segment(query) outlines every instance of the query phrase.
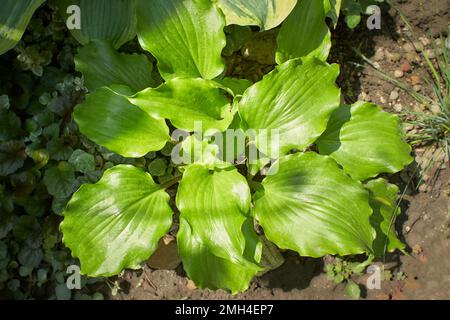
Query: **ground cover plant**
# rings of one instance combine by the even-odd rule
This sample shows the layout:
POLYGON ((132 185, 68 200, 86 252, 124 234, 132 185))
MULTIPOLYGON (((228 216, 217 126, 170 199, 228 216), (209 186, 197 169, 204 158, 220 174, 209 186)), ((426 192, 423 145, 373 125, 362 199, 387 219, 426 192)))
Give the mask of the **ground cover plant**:
MULTIPOLYGON (((126 268, 136 269, 155 252, 162 237, 169 232, 176 233, 178 249, 186 273, 199 288, 226 289, 234 293, 246 290, 254 277, 270 267, 263 264, 267 239, 281 249, 289 249, 309 257, 366 254, 368 261, 405 246, 397 238, 393 225, 400 211, 397 205, 398 188, 386 181, 384 174, 397 173, 412 161, 410 146, 404 142, 397 117, 368 102, 341 105, 340 91, 335 84, 340 66, 326 63, 332 42, 326 19, 336 8, 336 1, 251 1, 223 0, 79 1, 54 1, 65 21, 70 17, 65 8, 75 3, 81 10, 81 29, 71 32, 81 46, 74 58, 75 68, 82 74, 88 95, 76 107, 73 114, 74 123, 85 137, 104 148, 99 150, 127 160, 99 164, 81 149, 54 159, 59 164, 47 170, 44 179, 51 194, 67 191, 61 197, 65 199, 71 195, 73 186, 66 190, 64 181, 71 180, 74 169, 88 175, 62 211, 64 219, 60 226, 64 243, 79 260, 82 273, 92 277, 117 275, 126 268), (275 55, 276 67, 265 74, 259 82, 226 77, 227 71, 222 55, 224 49, 230 50, 251 28, 276 33, 277 47, 275 55), (57 184, 50 183, 55 176, 59 179, 57 184), (132 41, 137 36, 139 45, 132 41)), ((10 175, 23 167, 20 163, 2 175, 10 175)))

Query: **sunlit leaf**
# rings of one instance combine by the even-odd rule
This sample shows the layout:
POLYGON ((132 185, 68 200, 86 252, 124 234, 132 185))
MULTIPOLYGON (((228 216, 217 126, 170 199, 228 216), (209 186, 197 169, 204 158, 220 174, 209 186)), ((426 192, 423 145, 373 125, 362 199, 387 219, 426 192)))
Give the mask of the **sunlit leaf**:
POLYGON ((167 233, 172 223, 172 211, 169 205, 169 195, 159 186, 155 184, 151 176, 139 169, 129 165, 119 165, 106 171, 102 178, 98 183, 91 185, 83 185, 73 196, 64 212, 64 220, 61 225, 64 244, 72 250, 72 255, 80 259, 82 273, 92 276, 109 276, 118 274, 125 268, 136 268, 156 250, 160 238, 167 233))
POLYGON ((214 3, 209 0, 174 0, 170 1, 164 0, 138 0, 138 36, 141 46, 150 52, 158 61, 158 68, 164 79, 168 80, 177 77, 201 77, 207 79, 212 79, 220 75, 224 69, 224 64, 221 57, 221 52, 226 43, 225 36, 223 29, 225 25, 224 17, 214 3))
POLYGON ((317 142, 321 154, 329 155, 339 163, 349 175, 358 180, 363 180, 376 176, 380 173, 394 173, 400 171, 413 160, 410 155, 411 147, 403 139, 403 134, 400 127, 399 118, 395 115, 383 112, 380 107, 370 103, 358 102, 352 106, 344 105, 334 112, 329 122, 327 129, 317 142))
POLYGON ((266 237, 280 248, 295 250, 302 256, 319 257, 328 254, 334 254, 345 255, 372 252, 372 243, 375 237, 375 232, 370 223, 370 217, 372 210, 369 204, 369 194, 359 182, 353 180, 345 174, 331 158, 308 151, 308 153, 290 155, 280 159, 278 163, 273 164, 261 187, 255 194, 255 217, 264 230, 266 237))

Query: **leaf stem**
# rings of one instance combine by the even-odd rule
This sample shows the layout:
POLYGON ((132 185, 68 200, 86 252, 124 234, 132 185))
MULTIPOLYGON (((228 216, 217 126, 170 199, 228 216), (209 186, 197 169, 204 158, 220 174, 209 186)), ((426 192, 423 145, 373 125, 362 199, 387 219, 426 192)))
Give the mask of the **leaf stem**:
POLYGON ((180 175, 175 177, 169 181, 161 185, 162 190, 163 189, 167 189, 178 183, 179 183, 180 179, 181 181, 182 176, 180 175))

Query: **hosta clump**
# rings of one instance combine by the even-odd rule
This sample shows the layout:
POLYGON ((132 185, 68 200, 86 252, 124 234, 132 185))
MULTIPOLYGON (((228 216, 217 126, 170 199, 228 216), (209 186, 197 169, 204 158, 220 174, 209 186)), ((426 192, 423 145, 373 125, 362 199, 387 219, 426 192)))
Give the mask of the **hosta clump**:
MULTIPOLYGON (((117 19, 106 15, 85 22, 82 37, 79 32, 73 34, 83 45, 76 58, 76 68, 83 73, 90 92, 85 101, 76 107, 74 117, 82 133, 95 142, 125 157, 138 158, 159 150, 171 142, 186 161, 180 163, 181 177, 159 185, 147 171, 130 165, 119 165, 108 169, 98 183, 84 185, 75 193, 65 210, 61 227, 65 243, 80 260, 82 272, 91 276, 109 276, 119 274, 124 268, 137 268, 156 251, 159 241, 171 228, 175 211, 179 211, 178 248, 186 273, 201 288, 223 288, 235 292, 245 290, 254 276, 265 269, 261 263, 264 248, 260 232, 255 232, 255 224, 259 225, 268 239, 280 248, 297 251, 301 256, 320 257, 328 254, 345 255, 365 253, 372 256, 403 248, 392 227, 397 213, 396 204, 397 188, 378 176, 382 173, 395 173, 411 162, 410 147, 403 142, 398 119, 370 103, 340 105, 340 90, 334 85, 340 69, 325 62, 330 48, 329 31, 324 21, 332 7, 329 1, 304 0, 281 6, 282 1, 142 0, 116 3, 119 12, 127 12, 130 4, 136 4, 137 20, 130 21, 128 31, 135 30, 142 47, 153 55, 164 82, 157 87, 150 75, 152 67, 144 55, 123 54, 115 50, 129 38, 107 27, 117 19), (282 24, 278 33, 277 67, 258 83, 225 78, 221 51, 226 45, 225 24, 258 25, 263 31, 282 24), (224 133, 230 129, 245 136, 243 147, 224 148, 223 142, 239 140, 224 133), (174 207, 169 204, 170 197, 166 190, 179 181, 174 207), (259 151, 256 161, 249 156, 255 148, 259 151), (100 26, 93 21, 104 21, 100 26), (262 179, 259 172, 267 173, 262 179)), ((82 10, 96 2, 78 0, 82 10)), ((148 169, 157 176, 159 163, 154 163, 148 169)))

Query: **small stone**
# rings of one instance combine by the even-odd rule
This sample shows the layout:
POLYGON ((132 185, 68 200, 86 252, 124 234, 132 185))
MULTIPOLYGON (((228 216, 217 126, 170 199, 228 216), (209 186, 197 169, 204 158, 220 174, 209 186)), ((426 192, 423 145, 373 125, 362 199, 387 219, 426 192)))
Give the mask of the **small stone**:
POLYGON ((401 59, 401 55, 399 53, 395 53, 397 52, 392 53, 387 50, 385 50, 385 55, 387 59, 391 62, 397 62, 401 59))
POLYGON ((361 92, 358 98, 360 100, 365 101, 369 101, 370 99, 369 95, 365 92, 361 92))
POLYGON ((418 112, 419 113, 424 111, 424 106, 419 104, 415 104, 413 107, 413 111, 416 112, 418 112))
POLYGON ((380 69, 381 67, 379 63, 378 62, 374 62, 373 65, 374 68, 376 69, 380 69))
POLYGON ((413 253, 415 254, 419 254, 423 252, 423 251, 422 247, 418 244, 417 244, 413 246, 412 249, 413 253))
POLYGON ((382 48, 378 48, 380 49, 377 49, 374 56, 374 60, 376 61, 380 61, 384 60, 385 56, 384 49, 382 48))
POLYGON ((424 46, 426 47, 427 46, 430 44, 430 40, 426 37, 420 37, 419 39, 420 41, 423 45, 424 46))
POLYGON ((416 85, 421 83, 421 80, 419 76, 417 75, 412 75, 410 78, 412 85, 416 85))
POLYGON ((415 41, 413 44, 416 51, 418 52, 422 52, 424 50, 424 46, 423 46, 422 42, 418 41, 415 41))
POLYGON ((399 70, 395 70, 394 73, 395 78, 402 78, 404 74, 403 71, 399 70))
POLYGON ((411 227, 410 226, 406 226, 405 229, 406 232, 410 232, 411 231, 411 227))
POLYGON ((432 105, 430 108, 430 110, 433 114, 437 115, 441 113, 442 112, 440 106, 438 105, 432 105))
POLYGON ((384 104, 386 103, 386 99, 382 96, 380 96, 380 101, 383 105, 384 104))
POLYGON ((407 62, 406 62, 402 64, 401 67, 401 71, 406 72, 407 72, 411 71, 411 67, 412 68, 410 64, 407 62))
POLYGON ((422 86, 420 85, 415 85, 414 84, 413 89, 415 92, 420 92, 422 88, 422 86))
POLYGON ((434 59, 436 56, 435 51, 433 49, 429 49, 425 51, 424 54, 430 59, 434 59))
POLYGON ((195 284, 192 280, 188 279, 187 282, 186 286, 188 290, 194 291, 193 290, 197 289, 196 285, 195 284))
POLYGON ((405 54, 405 59, 410 63, 416 62, 418 59, 418 55, 414 52, 409 52, 405 54))
POLYGON ((441 39, 439 38, 435 40, 435 44, 437 47, 441 47, 442 43, 441 39))
POLYGON ((400 112, 402 112, 403 108, 401 104, 395 104, 393 108, 394 110, 395 111, 399 113, 400 112))
POLYGON ((411 43, 407 43, 403 45, 403 50, 407 53, 413 53, 415 52, 415 48, 414 47, 411 43))
POLYGON ((392 100, 397 100, 399 96, 399 95, 398 91, 395 91, 395 90, 391 92, 390 95, 389 99, 392 100))

